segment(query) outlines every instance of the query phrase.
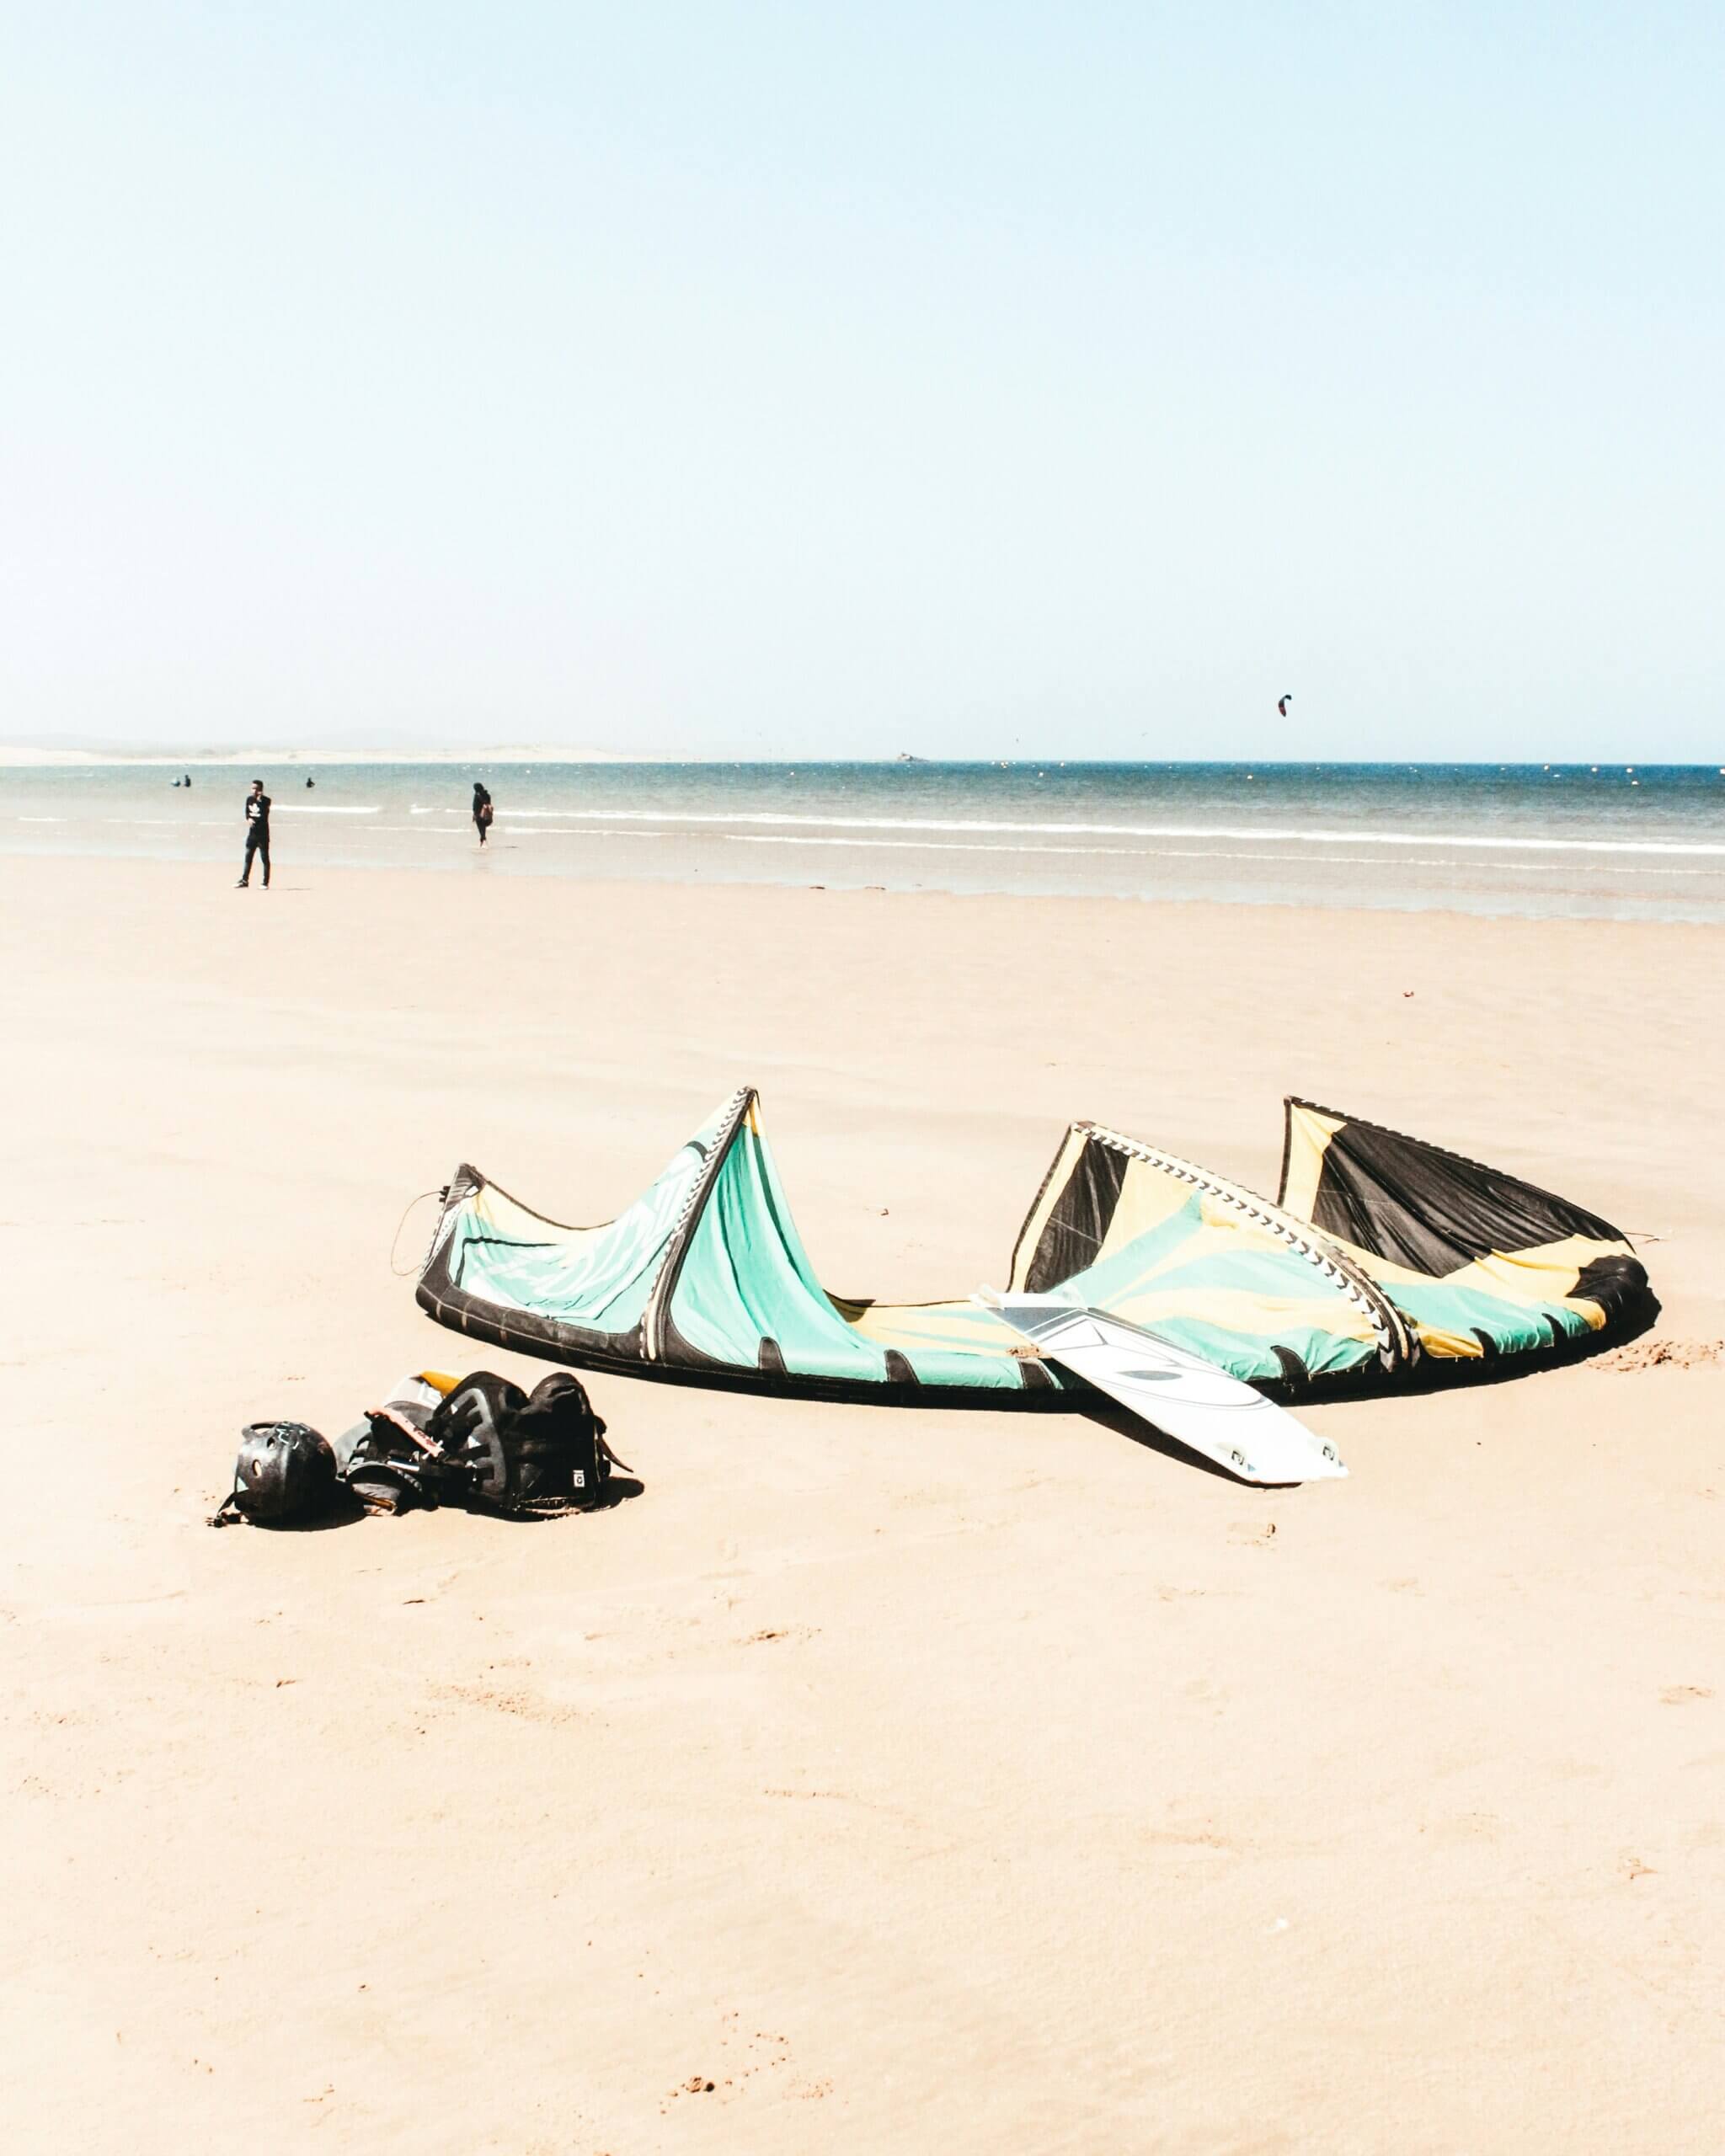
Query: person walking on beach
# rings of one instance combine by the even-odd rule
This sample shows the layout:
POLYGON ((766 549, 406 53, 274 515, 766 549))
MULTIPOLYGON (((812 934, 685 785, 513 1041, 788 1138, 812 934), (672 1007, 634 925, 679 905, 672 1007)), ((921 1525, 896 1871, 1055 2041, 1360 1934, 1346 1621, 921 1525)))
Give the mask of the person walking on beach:
POLYGON ((269 889, 270 876, 270 798, 264 792, 263 780, 255 779, 245 800, 246 841, 243 873, 235 888, 248 888, 254 855, 261 857, 263 886, 269 889))
POLYGON ((494 811, 491 796, 482 782, 474 782, 472 814, 482 848, 486 844, 489 829, 493 820, 494 811))

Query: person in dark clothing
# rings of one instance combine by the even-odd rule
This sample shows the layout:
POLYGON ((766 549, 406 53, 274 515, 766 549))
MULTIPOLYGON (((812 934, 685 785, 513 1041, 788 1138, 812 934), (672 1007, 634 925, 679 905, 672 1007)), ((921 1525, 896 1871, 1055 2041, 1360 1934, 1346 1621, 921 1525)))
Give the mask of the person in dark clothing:
POLYGON ((254 780, 244 803, 247 830, 243 868, 236 888, 248 888, 254 855, 261 858, 263 886, 268 889, 270 878, 270 798, 264 792, 262 779, 254 780))
POLYGON ((494 811, 491 796, 482 782, 474 782, 472 815, 482 848, 486 844, 489 829, 493 820, 494 811))

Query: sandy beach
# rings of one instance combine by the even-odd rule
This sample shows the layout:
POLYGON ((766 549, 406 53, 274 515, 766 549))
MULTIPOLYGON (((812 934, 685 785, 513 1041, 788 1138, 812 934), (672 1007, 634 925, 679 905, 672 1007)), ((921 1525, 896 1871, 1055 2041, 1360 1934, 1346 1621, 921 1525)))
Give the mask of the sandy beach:
MULTIPOLYGON (((234 894, 231 871, 173 862, 0 858, 0 939, 7 979, 6 1415, 3 2107, 19 2151, 340 2150, 556 2156, 934 2149, 959 2156, 1717 2149, 1725 2088, 1724 1166, 1719 1149, 1722 983, 1716 930, 1646 924, 309 870, 280 841, 275 889, 234 894), (1306 1412, 1351 1466, 1348 1481, 1265 1493, 1204 1473, 1085 1418, 838 1408, 611 1382, 594 1393, 641 1492, 604 1513, 529 1528, 442 1512, 301 1534, 207 1530, 243 1422, 284 1413, 338 1432, 407 1369, 516 1364, 432 1326, 389 1262, 403 1207, 466 1158, 558 1219, 603 1219, 634 1195, 707 1110, 742 1081, 757 1083, 800 1227, 830 1288, 916 1298, 994 1279, 1067 1121, 1090 1115, 1274 1191, 1284 1092, 1380 1118, 1556 1188, 1634 1233, 1665 1310, 1656 1332, 1613 1358, 1485 1389, 1306 1412)), ((409 1268, 430 1219, 422 1206, 399 1245, 409 1268)))

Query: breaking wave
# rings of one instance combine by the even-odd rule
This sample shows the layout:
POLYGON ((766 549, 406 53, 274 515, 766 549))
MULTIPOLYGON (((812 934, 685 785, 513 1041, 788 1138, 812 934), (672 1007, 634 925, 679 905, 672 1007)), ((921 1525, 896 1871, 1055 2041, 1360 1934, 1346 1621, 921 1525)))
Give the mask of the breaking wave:
POLYGON ((1098 837, 1288 843, 1327 846, 1370 845, 1488 851, 1725 857, 1725 843, 1632 840, 1583 835, 1567 836, 1307 828, 1274 825, 1130 824, 792 814, 769 811, 731 812, 567 808, 509 810, 510 821, 553 817, 578 824, 635 823, 769 827, 782 830, 927 832, 965 836, 1010 835, 1035 840, 1098 837))

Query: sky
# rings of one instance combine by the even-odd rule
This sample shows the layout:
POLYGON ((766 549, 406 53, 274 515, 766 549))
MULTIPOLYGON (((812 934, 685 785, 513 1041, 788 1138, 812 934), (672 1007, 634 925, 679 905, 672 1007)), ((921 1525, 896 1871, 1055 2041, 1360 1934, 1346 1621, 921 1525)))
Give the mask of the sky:
POLYGON ((246 5, 7 0, 0 25, 0 739, 166 744, 557 742, 654 755, 1722 760, 1725 13, 1716 5, 1568 5, 964 0, 783 5, 562 0, 246 0, 246 5))

